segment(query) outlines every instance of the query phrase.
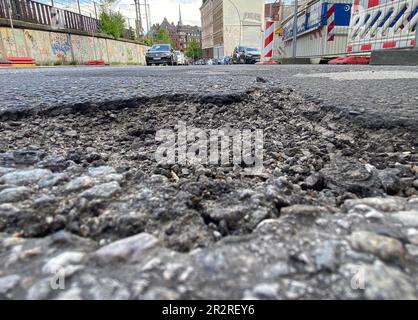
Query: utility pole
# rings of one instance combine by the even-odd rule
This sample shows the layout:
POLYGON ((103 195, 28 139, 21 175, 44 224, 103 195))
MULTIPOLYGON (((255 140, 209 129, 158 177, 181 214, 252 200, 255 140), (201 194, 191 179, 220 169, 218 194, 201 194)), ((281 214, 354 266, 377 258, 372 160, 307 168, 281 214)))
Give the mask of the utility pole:
POLYGON ((148 1, 144 0, 145 13, 146 21, 147 31, 148 33, 150 28, 149 25, 148 11, 147 8, 147 2, 148 1))
MULTIPOLYGON (((94 54, 95 60, 99 60, 97 59, 97 55, 96 44, 94 31, 93 29, 91 33, 92 37, 94 50, 94 54)), ((90 12, 90 18, 92 18, 92 14, 90 12)))
POLYGON ((414 49, 417 50, 418 50, 418 23, 415 27, 415 36, 414 49))
POLYGON ((135 4, 135 12, 136 18, 135 23, 136 31, 136 35, 138 39, 141 38, 142 34, 142 30, 143 30, 142 25, 142 21, 141 6, 141 2, 140 4, 139 0, 134 0, 135 4))
POLYGON ((79 18, 78 16, 80 23, 80 24, 83 30, 84 30, 84 23, 83 18, 81 13, 80 0, 77 0, 78 9, 79 13, 79 18))
POLYGON ((97 10, 96 2, 92 2, 94 3, 94 8, 96 21, 98 19, 97 10))
POLYGON ((81 17, 81 11, 80 2, 81 1, 77 0, 79 14, 81 17))
POLYGON ((18 49, 15 35, 14 30, 13 20, 12 13, 13 15, 12 9, 12 5, 10 0, 8 0, 8 9, 10 21, 11 31, 15 47, 16 52, 16 56, 18 56, 18 49))
POLYGON ((298 17, 298 0, 293 0, 295 1, 294 10, 294 14, 293 33, 293 42, 292 46, 293 52, 292 57, 295 58, 296 58, 297 50, 297 35, 298 17))
POLYGON ((147 4, 146 9, 147 10, 148 8, 148 18, 149 24, 149 28, 148 32, 151 28, 152 26, 151 16, 150 9, 150 4, 147 4))

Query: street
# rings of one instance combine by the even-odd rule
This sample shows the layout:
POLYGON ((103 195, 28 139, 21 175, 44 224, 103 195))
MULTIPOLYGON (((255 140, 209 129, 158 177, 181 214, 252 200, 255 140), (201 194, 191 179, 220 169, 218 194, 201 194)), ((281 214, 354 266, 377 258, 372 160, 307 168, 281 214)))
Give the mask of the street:
POLYGON ((277 86, 294 88, 301 95, 312 101, 339 111, 355 113, 355 120, 365 120, 372 125, 385 123, 405 126, 416 127, 418 118, 416 86, 418 77, 418 68, 410 67, 333 66, 327 65, 271 66, 237 65, 233 66, 146 67, 123 67, 101 68, 90 67, 76 68, 53 68, 6 70, 0 70, 0 83, 3 95, 0 107, 0 115, 16 115, 44 111, 51 109, 63 109, 67 107, 86 107, 90 105, 107 104, 130 103, 165 96, 185 96, 193 100, 213 96, 228 100, 230 95, 238 97, 256 83, 256 78, 261 77, 267 82, 277 86), (332 74, 332 78, 326 77, 324 73, 332 74), (19 95, 13 94, 18 89, 19 95))
POLYGON ((0 240, 0 298, 11 299, 418 299, 418 67, 335 66, 325 65, 235 65, 230 66, 124 67, 76 67, 0 69, 0 240))

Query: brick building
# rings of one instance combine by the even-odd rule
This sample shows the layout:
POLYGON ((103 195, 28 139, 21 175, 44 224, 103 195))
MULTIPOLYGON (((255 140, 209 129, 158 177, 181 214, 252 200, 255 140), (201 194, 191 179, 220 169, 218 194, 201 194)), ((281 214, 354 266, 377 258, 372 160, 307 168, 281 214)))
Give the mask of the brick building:
POLYGON ((171 23, 165 17, 161 24, 158 23, 153 25, 148 35, 151 38, 155 38, 161 28, 166 29, 169 33, 172 39, 173 45, 176 50, 185 51, 187 50, 191 41, 196 40, 201 46, 202 40, 202 29, 198 26, 184 25, 182 21, 181 8, 179 8, 179 20, 177 24, 171 23))

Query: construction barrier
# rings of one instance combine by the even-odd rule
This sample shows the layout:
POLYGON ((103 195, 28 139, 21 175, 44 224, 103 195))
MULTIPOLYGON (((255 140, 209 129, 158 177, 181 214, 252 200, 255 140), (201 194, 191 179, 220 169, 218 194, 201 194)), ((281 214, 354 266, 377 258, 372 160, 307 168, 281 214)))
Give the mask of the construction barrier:
POLYGON ((30 57, 7 57, 5 58, 9 63, 10 64, 5 66, 18 67, 31 67, 36 66, 36 63, 34 59, 30 57))
MULTIPOLYGON (((346 53, 347 41, 353 0, 315 0, 308 2, 299 8, 297 16, 297 46, 296 57, 301 58, 329 58, 338 56, 346 53)), ((292 14, 283 21, 283 35, 280 40, 281 42, 276 50, 282 57, 287 58, 292 57, 292 51, 294 15, 292 14)))
POLYGON ((273 21, 267 21, 266 24, 264 33, 263 50, 262 54, 263 54, 262 59, 263 63, 265 61, 270 61, 273 57, 273 46, 275 27, 275 22, 273 21))
POLYGON ((398 48, 409 48, 414 47, 416 30, 418 19, 418 0, 355 0, 351 18, 350 29, 348 36, 347 53, 370 53, 371 51, 398 48))

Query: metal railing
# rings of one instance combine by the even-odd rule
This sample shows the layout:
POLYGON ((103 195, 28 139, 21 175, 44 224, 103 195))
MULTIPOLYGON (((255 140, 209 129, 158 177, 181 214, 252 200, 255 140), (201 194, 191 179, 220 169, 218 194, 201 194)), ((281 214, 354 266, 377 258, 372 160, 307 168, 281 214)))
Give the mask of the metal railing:
MULTIPOLYGON (((10 19, 9 3, 11 7, 11 15, 13 20, 42 25, 51 25, 51 10, 55 7, 45 4, 30 0, 0 0, 0 18, 10 19)), ((100 24, 98 19, 97 19, 67 10, 59 8, 58 12, 59 14, 60 24, 63 29, 82 31, 93 33, 98 33, 100 24)), ((122 38, 130 39, 130 31, 125 29, 122 38)))

